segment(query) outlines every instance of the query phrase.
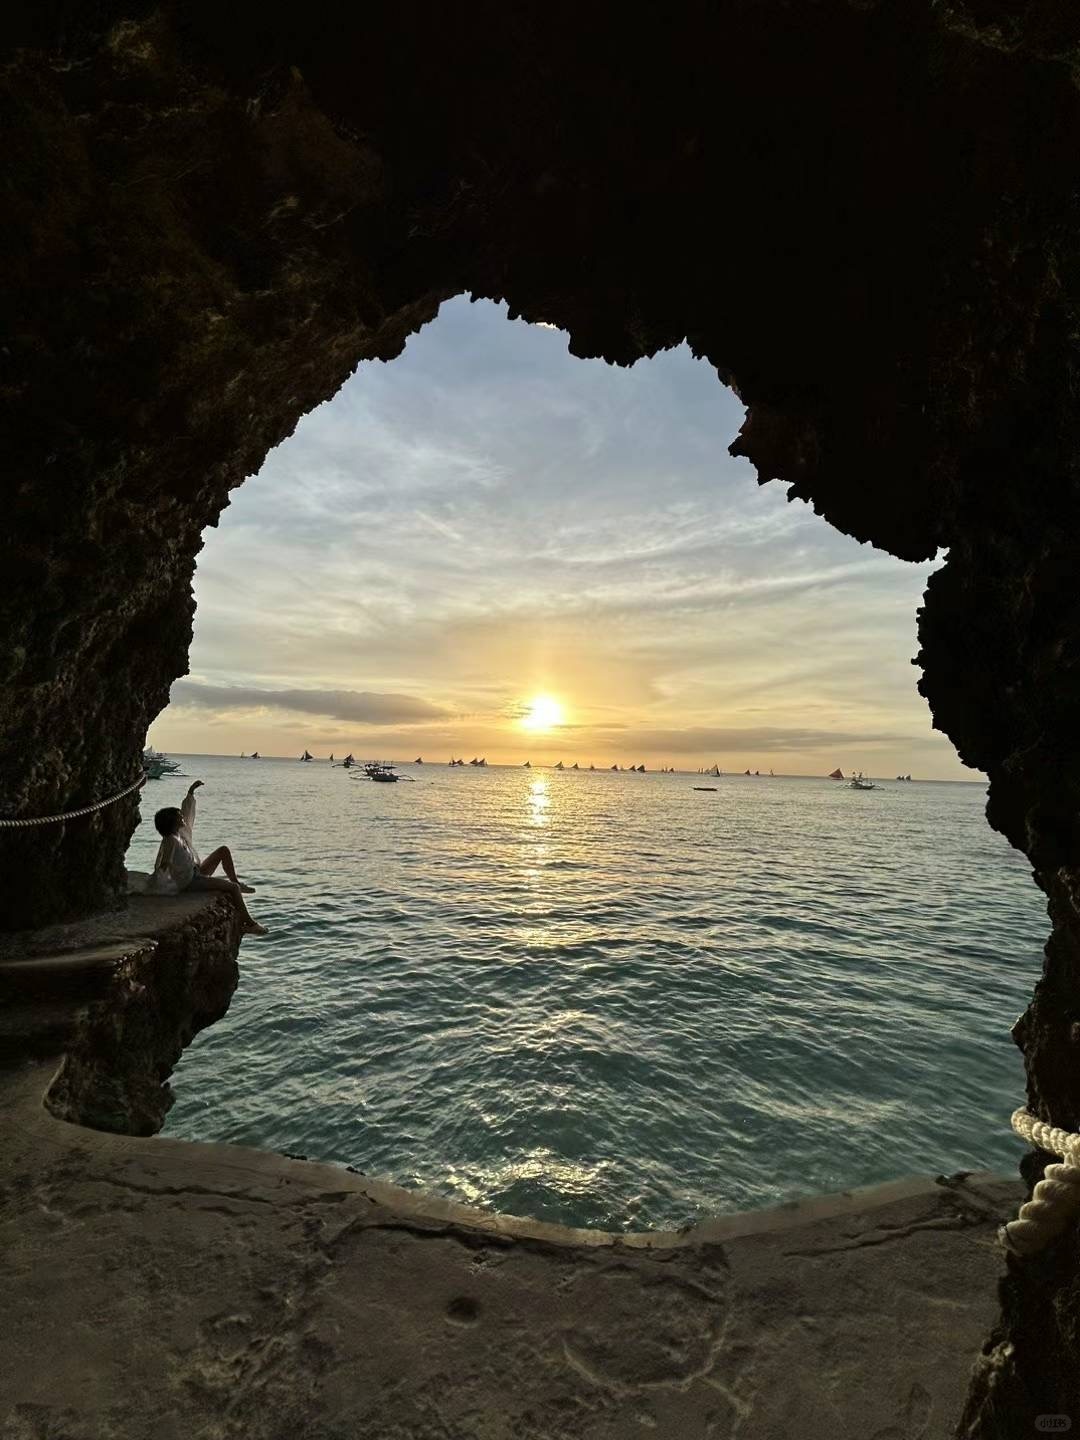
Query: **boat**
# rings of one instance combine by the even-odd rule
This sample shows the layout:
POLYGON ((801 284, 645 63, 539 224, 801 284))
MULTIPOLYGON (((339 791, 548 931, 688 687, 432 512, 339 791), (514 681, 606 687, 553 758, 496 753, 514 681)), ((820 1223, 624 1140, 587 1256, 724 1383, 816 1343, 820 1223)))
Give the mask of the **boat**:
POLYGON ((334 763, 334 756, 332 752, 331 753, 329 757, 329 761, 330 763, 334 763))
POLYGON ((646 769, 644 763, 640 763, 637 767, 637 773, 645 773, 646 769))
POLYGON ((718 787, 710 786, 695 786, 692 787, 695 791, 717 793, 718 787))
POLYGON ((595 765, 591 763, 588 767, 590 771, 594 771, 595 769, 595 765))
POLYGON ((835 780, 843 780, 844 776, 841 769, 837 768, 832 772, 830 772, 827 778, 835 780))
MULTIPOLYGON (((486 758, 482 758, 478 759, 474 757, 469 763, 471 766, 480 767, 486 767, 486 758)), ((459 764, 464 763, 459 760, 459 764)))
POLYGON ((849 780, 849 788, 860 790, 872 790, 877 788, 874 782, 860 771, 849 780))
POLYGON ((527 760, 523 763, 523 768, 531 768, 531 762, 527 760))
POLYGON ((421 765, 424 763, 422 757, 417 757, 413 764, 421 765))
POLYGON ((610 768, 611 771, 618 772, 619 768, 618 764, 613 764, 610 768))
POLYGON ((578 770, 579 766, 577 762, 575 762, 570 768, 573 770, 578 770))
POLYGON ((716 762, 712 767, 706 769, 703 773, 711 776, 718 777, 722 775, 722 771, 716 762))
POLYGON ((304 754, 300 757, 301 761, 305 762, 309 762, 314 759, 313 755, 305 748, 304 754))
POLYGON ((395 772, 393 766, 390 762, 373 761, 364 764, 363 769, 365 776, 370 780, 385 783, 393 783, 398 781, 399 777, 395 772))
POLYGON ((147 747, 142 754, 142 763, 144 775, 151 780, 156 780, 179 771, 180 767, 179 762, 172 761, 162 753, 147 747))
POLYGON ((343 759, 342 767, 347 769, 353 767, 356 763, 354 757, 351 752, 343 759))
POLYGON ((565 767, 562 761, 558 761, 553 768, 558 771, 562 771, 565 767))

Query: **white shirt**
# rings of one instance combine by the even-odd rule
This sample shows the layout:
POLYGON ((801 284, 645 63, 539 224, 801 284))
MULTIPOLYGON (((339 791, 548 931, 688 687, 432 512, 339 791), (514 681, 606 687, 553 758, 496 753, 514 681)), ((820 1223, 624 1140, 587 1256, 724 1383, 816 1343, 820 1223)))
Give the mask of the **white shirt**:
POLYGON ((149 888, 152 893, 163 894, 177 894, 188 887, 200 862, 200 857, 194 845, 192 834, 196 816, 196 802, 194 793, 188 793, 181 805, 182 823, 174 835, 162 839, 149 888))

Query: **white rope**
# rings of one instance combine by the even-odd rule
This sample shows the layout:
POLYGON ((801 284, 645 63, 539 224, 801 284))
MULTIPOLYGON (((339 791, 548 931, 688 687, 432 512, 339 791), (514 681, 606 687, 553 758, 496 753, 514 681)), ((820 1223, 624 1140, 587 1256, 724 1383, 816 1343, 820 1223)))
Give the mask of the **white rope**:
POLYGON ((1001 1227, 1000 1237, 1006 1248, 1019 1255, 1027 1255, 1039 1251, 1066 1229, 1070 1221, 1080 1213, 1080 1135, 1047 1124, 1039 1120, 1023 1107, 1012 1113, 1011 1126, 1016 1133, 1036 1147, 1063 1157, 1064 1163, 1048 1165, 1041 1180, 1036 1184, 1031 1199, 1021 1206, 1018 1218, 1001 1227))
POLYGON ((0 819, 0 829, 25 828, 67 821, 87 815, 111 805, 145 785, 148 777, 144 774, 135 782, 117 794, 93 804, 74 810, 44 817, 27 819, 0 819))

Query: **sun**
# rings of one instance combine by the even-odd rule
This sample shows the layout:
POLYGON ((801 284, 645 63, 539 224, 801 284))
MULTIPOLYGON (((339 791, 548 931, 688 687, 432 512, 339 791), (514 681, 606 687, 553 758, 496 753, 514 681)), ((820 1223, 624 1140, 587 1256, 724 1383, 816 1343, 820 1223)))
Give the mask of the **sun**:
POLYGON ((537 732, 547 731, 559 725, 563 719, 564 708, 559 701, 548 695, 541 694, 533 697, 527 704, 527 709, 520 719, 521 727, 527 730, 537 732))

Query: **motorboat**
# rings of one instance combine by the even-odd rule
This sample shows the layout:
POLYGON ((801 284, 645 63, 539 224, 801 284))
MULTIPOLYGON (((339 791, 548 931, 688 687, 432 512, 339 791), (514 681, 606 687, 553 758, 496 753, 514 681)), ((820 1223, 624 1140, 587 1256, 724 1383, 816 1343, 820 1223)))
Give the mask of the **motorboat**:
POLYGON ((392 764, 388 762, 373 761, 364 764, 363 771, 366 777, 370 780, 383 783, 396 783, 400 778, 395 772, 392 764))

